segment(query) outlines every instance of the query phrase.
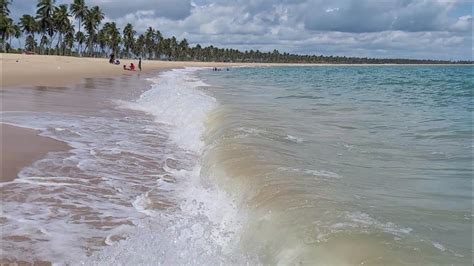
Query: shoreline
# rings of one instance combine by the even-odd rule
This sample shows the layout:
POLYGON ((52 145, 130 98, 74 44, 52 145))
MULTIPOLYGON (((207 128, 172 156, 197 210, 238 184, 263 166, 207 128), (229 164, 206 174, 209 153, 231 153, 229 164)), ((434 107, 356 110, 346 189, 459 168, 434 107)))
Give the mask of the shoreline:
POLYGON ((226 67, 247 65, 249 64, 220 63, 206 62, 166 61, 142 60, 143 71, 125 71, 121 66, 133 64, 138 65, 138 59, 123 59, 119 65, 109 64, 107 58, 93 58, 64 56, 46 55, 6 54, 2 53, 0 56, 0 81, 3 90, 6 87, 31 86, 47 86, 58 87, 71 85, 83 82, 87 78, 105 78, 119 76, 129 76, 149 73, 155 71, 178 68, 189 67, 226 67))
POLYGON ((30 86, 65 86, 82 82, 86 78, 103 78, 115 76, 137 74, 160 70, 188 67, 267 67, 290 66, 473 66, 468 64, 465 65, 461 64, 340 64, 326 63, 322 64, 292 63, 250 63, 240 62, 236 63, 224 62, 170 61, 146 60, 142 60, 143 71, 124 71, 122 67, 124 64, 128 66, 131 63, 138 65, 138 59, 122 59, 120 65, 109 64, 106 58, 75 57, 71 56, 41 55, 12 54, 4 53, 0 53, 0 83, 3 87, 30 86))
POLYGON ((48 137, 40 136, 39 131, 32 129, 8 124, 4 123, 0 123, 0 148, 1 152, 0 159, 0 170, 1 168, 0 182, 8 182, 12 181, 18 177, 18 173, 25 167, 44 157, 49 152, 68 151, 71 147, 65 143, 48 137))
MULTIPOLYGON (((14 213, 23 206, 35 206, 28 215, 31 220, 47 227, 46 231, 58 230, 60 234, 70 234, 68 230, 63 231, 54 227, 55 222, 62 223, 62 213, 67 212, 77 224, 100 231, 94 238, 89 238, 84 243, 90 247, 105 246, 108 240, 110 226, 130 225, 135 217, 121 219, 119 215, 113 218, 97 216, 97 209, 89 201, 94 201, 89 195, 100 198, 99 202, 108 202, 110 193, 118 193, 113 186, 102 187, 96 186, 97 182, 103 182, 101 173, 82 170, 78 162, 74 161, 82 153, 76 153, 75 139, 82 143, 87 143, 96 132, 105 141, 97 143, 102 144, 115 133, 120 134, 120 127, 109 127, 105 130, 96 129, 95 125, 106 125, 110 121, 125 122, 128 116, 150 119, 140 111, 116 108, 115 100, 132 101, 151 87, 148 78, 156 77, 157 72, 134 75, 112 76, 108 78, 85 78, 84 82, 63 87, 49 87, 35 86, 9 87, 1 89, 2 99, 2 144, 0 148, 3 154, 22 161, 25 156, 18 153, 23 150, 15 143, 20 142, 27 152, 38 151, 31 143, 39 140, 47 143, 39 146, 44 149, 44 153, 21 166, 31 165, 32 161, 41 160, 47 152, 64 151, 60 153, 52 153, 47 159, 56 160, 54 164, 39 164, 39 172, 26 170, 24 180, 10 178, 0 185, 3 207, 6 213, 14 213), (49 207, 62 211, 58 213, 49 213, 48 219, 54 222, 49 223, 42 220, 49 207), (57 136, 49 133, 54 132, 62 137, 57 139, 37 135, 39 131, 29 128, 40 128, 48 136, 57 136), (74 204, 66 200, 70 196, 75 198, 74 204), (4 127, 12 129, 8 136, 4 127), (22 116, 29 116, 27 120, 21 120, 22 116), (75 131, 76 126, 84 131, 75 131), (89 186, 76 186, 85 183, 89 186), (83 222, 86 216, 89 222, 83 222), (12 118, 18 114, 19 119, 12 118), (66 195, 63 189, 68 189, 66 195), (90 123, 84 127, 83 123, 90 123), (90 138, 84 142, 83 138, 90 138), (61 187, 54 186, 59 183, 61 187), (38 120, 41 124, 34 123, 38 120), (10 153, 11 148, 15 153, 10 153)), ((7 230, 16 226, 14 219, 7 218, 2 221, 5 231, 2 237, 4 245, 4 252, 0 257, 0 263, 36 263, 41 257, 41 262, 47 265, 63 259, 54 256, 41 254, 43 243, 38 238, 54 239, 43 245, 50 245, 57 240, 56 236, 44 236, 43 231, 27 231, 29 225, 20 224, 21 230, 7 230), (16 252, 18 246, 25 246, 25 252, 16 252)), ((138 153, 125 155, 106 152, 121 146, 114 142, 96 148, 101 157, 116 156, 115 160, 126 160, 122 165, 130 165, 143 159, 138 153)), ((156 173, 162 169, 156 164, 157 160, 152 160, 147 163, 147 169, 156 173)), ((2 170, 11 164, 2 158, 2 170)), ((160 138, 150 135, 157 140, 151 143, 160 146, 160 138)), ((127 201, 127 210, 136 208, 127 201)), ((121 233, 117 232, 112 239, 121 238, 121 233)), ((77 230, 77 235, 86 238, 87 234, 81 235, 81 230, 77 230)), ((149 183, 144 182, 141 186, 146 187, 149 183)), ((17 171, 13 171, 13 177, 17 176, 17 171)), ((121 186, 122 182, 117 182, 117 186, 121 186)), ((116 206, 111 201, 109 206, 116 206)), ((148 131, 138 131, 146 134, 148 131)), ((117 161, 111 161, 111 166, 117 161)), ((81 157, 80 162, 86 160, 81 157)))
MULTIPOLYGON (((31 92, 47 90, 54 87, 69 88, 82 86, 89 79, 98 79, 146 75, 154 72, 186 67, 274 67, 285 66, 292 67, 317 66, 321 67, 330 66, 399 66, 403 64, 308 64, 286 63, 237 63, 170 61, 142 60, 143 71, 124 71, 121 65, 133 63, 138 64, 137 60, 123 59, 120 65, 111 65, 106 58, 73 57, 69 56, 12 54, 2 53, 0 57, 0 79, 2 98, 0 111, 46 111, 50 109, 43 104, 41 96, 31 97, 30 93, 23 94, 18 92, 27 90, 31 92)), ((18 142, 36 144, 47 139, 51 142, 57 141, 47 137, 39 136, 37 131, 32 131, 20 127, 6 126, 6 135, 1 137, 3 144, 0 151, 5 159, 7 154, 14 154, 15 148, 10 146, 9 142, 18 142), (18 134, 11 134, 10 131, 21 132, 18 134)), ((10 163, 4 163, 1 167, 7 167, 5 171, 8 177, 3 178, 3 171, 1 182, 10 181, 15 178, 9 168, 10 163)), ((53 151, 62 144, 47 145, 46 150, 42 149, 38 154, 46 155, 48 146, 53 151)), ((74 102, 75 108, 79 108, 91 98, 84 97, 82 101, 74 102)), ((405 64, 402 66, 418 66, 421 64, 405 64)), ((55 102, 66 100, 58 97, 55 102)), ((438 64, 433 64, 429 66, 441 66, 438 64)), ((20 170, 14 164, 14 169, 20 170)), ((448 65, 444 66, 461 66, 459 65, 448 65)), ((34 155, 33 158, 41 159, 34 155)), ((19 164, 26 166, 24 162, 19 164)))

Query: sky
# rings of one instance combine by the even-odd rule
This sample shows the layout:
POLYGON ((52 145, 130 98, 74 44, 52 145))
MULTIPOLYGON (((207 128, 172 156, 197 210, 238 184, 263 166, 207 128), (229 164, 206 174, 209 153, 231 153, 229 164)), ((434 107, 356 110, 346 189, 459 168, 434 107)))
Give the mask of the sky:
MULTIPOLYGON (((115 21, 121 30, 128 23, 132 23, 139 34, 150 26, 161 31, 166 38, 174 34, 178 39, 187 38, 190 44, 212 45, 225 48, 235 48, 243 50, 258 49, 262 51, 271 51, 276 48, 281 52, 303 54, 330 55, 387 58, 406 58, 456 60, 473 60, 473 26, 472 22, 473 0, 86 0, 86 5, 90 6, 99 5, 106 15, 105 21, 115 21)), ((22 14, 34 14, 37 0, 14 0, 11 7, 12 17, 17 20, 22 14)), ((56 4, 71 3, 73 0, 56 0, 56 4)))

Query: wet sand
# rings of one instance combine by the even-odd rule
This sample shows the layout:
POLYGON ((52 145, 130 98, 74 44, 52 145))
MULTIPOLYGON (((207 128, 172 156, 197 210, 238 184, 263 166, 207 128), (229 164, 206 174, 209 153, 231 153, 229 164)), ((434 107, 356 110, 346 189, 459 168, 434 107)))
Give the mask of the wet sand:
MULTIPOLYGON (((145 90, 149 89, 150 83, 147 78, 155 76, 158 71, 153 71, 149 73, 145 72, 129 75, 119 75, 102 78, 85 78, 80 82, 62 86, 31 86, 27 85, 4 87, 0 90, 0 108, 3 114, 2 121, 6 122, 8 114, 23 112, 43 114, 49 113, 74 116, 83 119, 96 116, 105 110, 112 110, 116 100, 134 100, 145 90)), ((38 136, 39 131, 31 129, 0 123, 1 141, 0 149, 2 154, 1 163, 1 182, 5 182, 0 187, 1 202, 3 206, 20 204, 44 204, 54 209, 66 210, 83 223, 82 218, 86 216, 92 221, 88 220, 89 226, 99 229, 105 229, 118 224, 130 224, 129 220, 119 221, 106 219, 102 220, 93 213, 88 213, 86 207, 74 208, 66 204, 62 205, 57 203, 48 186, 33 186, 28 183, 15 182, 15 178, 21 169, 45 157, 48 152, 66 151, 65 156, 69 156, 71 147, 64 143, 48 137, 38 136), (40 203, 36 200, 29 201, 32 193, 45 202, 40 203)), ((5 229, 0 235, 3 243, 0 247, 0 263, 15 263, 45 261, 40 257, 35 257, 32 253, 30 248, 35 244, 32 233, 25 230, 11 232, 5 229), (17 250, 22 245, 25 250, 18 255, 12 250, 17 250)), ((99 180, 96 176, 75 175, 79 170, 73 167, 64 167, 65 171, 74 168, 72 172, 52 176, 69 176, 78 180, 99 180)), ((0 216, 0 224, 6 228, 17 222, 0 216)), ((126 117, 131 112, 118 109, 114 117, 120 119, 126 117)), ((87 240, 92 247, 105 245, 103 241, 92 238, 87 240)), ((107 195, 112 192, 94 186, 93 191, 98 191, 96 195, 107 195)), ((72 179, 68 179, 63 182, 76 182, 72 179)), ((17 125, 23 125, 18 121, 17 125)), ((53 127, 47 130, 55 130, 53 127)), ((46 259, 45 265, 49 264, 46 259)))
MULTIPOLYGON (((0 108, 1 112, 20 111, 47 112, 51 111, 86 112, 93 106, 98 107, 113 91, 96 91, 94 82, 111 82, 110 87, 114 86, 113 76, 141 80, 140 75, 145 78, 148 73, 175 67, 194 66, 206 66, 211 64, 207 63, 181 62, 143 61, 144 72, 123 71, 120 66, 108 64, 107 59, 101 58, 86 58, 14 54, 0 54, 0 80, 1 88, 0 93, 1 99, 0 108), (93 78, 102 78, 102 81, 94 81, 93 78)), ((1 173, 0 182, 6 182, 15 179, 22 168, 45 156, 49 152, 66 150, 69 148, 66 144, 47 137, 38 136, 38 131, 1 124, 1 139, 0 148, 1 156, 0 165, 1 173)), ((136 60, 123 60, 122 64, 130 64, 136 60)))
MULTIPOLYGON (((2 87, 0 94, 1 99, 0 108, 2 112, 42 112, 72 113, 84 115, 91 114, 99 111, 113 99, 120 99, 133 98, 140 94, 142 90, 147 89, 146 78, 155 74, 147 73, 132 75, 113 76, 109 78, 85 78, 79 83, 62 86, 18 86, 2 87), (135 86, 142 89, 131 89, 135 86)), ((44 157, 49 152, 68 150, 70 148, 67 144, 48 137, 40 136, 36 130, 4 124, 0 122, 0 133, 1 137, 0 146, 1 155, 0 162, 1 175, 0 182, 6 182, 14 180, 21 169, 44 157)))
POLYGON ((67 144, 47 137, 39 136, 37 131, 30 129, 23 128, 0 123, 0 148, 1 152, 0 157, 0 170, 1 168, 0 182, 6 182, 14 180, 21 169, 29 165, 35 161, 44 157, 48 152, 69 150, 69 146, 67 144))

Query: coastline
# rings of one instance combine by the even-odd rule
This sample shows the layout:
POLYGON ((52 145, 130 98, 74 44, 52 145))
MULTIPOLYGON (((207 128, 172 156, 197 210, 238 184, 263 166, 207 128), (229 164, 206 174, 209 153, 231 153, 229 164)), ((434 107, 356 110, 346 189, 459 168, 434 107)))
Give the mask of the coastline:
MULTIPOLYGON (((141 73, 138 71, 125 71, 121 68, 124 64, 128 66, 132 62, 137 65, 138 59, 123 59, 120 65, 111 65, 106 58, 98 58, 63 56, 45 55, 8 54, 0 53, 0 83, 2 87, 23 86, 65 86, 80 82, 87 78, 100 78, 123 75, 131 75, 141 73)), ((421 65, 438 66, 463 66, 458 64, 329 64, 277 63, 234 63, 212 62, 180 61, 170 61, 142 60, 143 69, 142 73, 147 73, 154 71, 177 68, 190 67, 243 67, 247 66, 258 67, 285 66, 417 66, 421 65)), ((473 66, 468 64, 466 66, 473 66)))
POLYGON ((65 56, 42 55, 10 54, 0 53, 0 81, 2 88, 17 86, 64 86, 79 83, 86 78, 103 78, 124 75, 131 75, 175 68, 192 67, 226 67, 248 65, 241 63, 190 62, 180 61, 168 61, 142 60, 143 71, 124 71, 122 66, 132 63, 138 66, 138 59, 123 59, 119 65, 109 64, 106 58, 85 58, 65 56))
MULTIPOLYGON (((242 63, 202 62, 170 61, 142 60, 143 71, 123 71, 122 64, 128 65, 133 61, 136 65, 138 60, 123 59, 120 65, 110 65, 105 58, 84 58, 65 56, 43 55, 9 54, 2 53, 0 57, 0 79, 2 98, 0 111, 43 111, 50 108, 41 104, 42 98, 36 96, 32 98, 31 90, 25 95, 21 93, 14 93, 13 98, 11 92, 18 90, 25 92, 26 88, 34 87, 33 91, 46 90, 50 87, 68 87, 83 83, 88 79, 140 75, 177 68, 190 67, 243 67, 247 66, 260 67, 285 66, 398 66, 394 64, 320 64, 242 63)), ((10 158, 17 150, 8 143, 30 143, 34 145, 47 139, 52 143, 57 140, 35 135, 30 129, 8 126, 2 140, 4 144, 0 149, 4 158, 10 158), (9 131, 20 132, 14 135, 9 131)), ((2 168, 8 177, 2 176, 2 180, 12 180, 12 169, 20 170, 15 163, 10 170, 10 163, 3 163, 2 168)), ((84 96, 79 102, 75 101, 70 103, 79 108, 88 101, 93 99, 84 96)), ((48 149, 55 152, 55 147, 63 144, 47 145, 38 153, 45 155, 48 149)), ((60 98, 54 101, 59 102, 68 99, 60 98)), ((27 160, 20 165, 27 166, 26 162, 31 162, 27 160)), ((36 155, 32 157, 39 159, 36 155)))
MULTIPOLYGON (((12 142, 19 142, 32 150, 30 142, 36 139, 55 141, 47 136, 63 141, 54 145, 69 143, 66 149, 49 155, 45 164, 34 164, 41 169, 37 173, 28 167, 21 173, 25 178, 2 184, 0 191, 5 212, 12 215, 6 218, 4 235, 5 251, 0 260, 11 263, 36 260, 58 262, 74 257, 83 262, 77 245, 68 246, 75 252, 62 252, 62 257, 55 256, 51 251, 59 239, 74 232, 76 239, 87 239, 86 248, 107 250, 83 260, 87 262, 108 261, 127 261, 127 250, 143 250, 147 246, 156 247, 158 243, 167 243, 159 238, 141 238, 149 232, 160 232, 161 228, 172 228, 164 239, 179 239, 180 228, 192 228, 193 223, 206 224, 192 216, 179 216, 168 225, 165 220, 160 224, 153 220, 153 226, 144 231, 136 230, 127 241, 120 242, 128 232, 128 225, 143 222, 142 218, 176 206, 184 206, 187 211, 183 214, 193 214, 197 205, 191 202, 212 203, 206 217, 213 218, 214 210, 228 210, 226 217, 234 220, 233 204, 227 205, 228 198, 215 198, 219 191, 199 190, 199 184, 194 182, 200 173, 199 168, 209 171, 206 177, 213 177, 212 173, 228 173, 231 177, 250 176, 264 176, 265 171, 273 172, 275 165, 281 165, 274 178, 293 176, 295 180, 310 180, 301 187, 318 182, 321 186, 313 187, 312 194, 319 187, 326 189, 331 184, 342 182, 349 171, 341 173, 327 165, 321 165, 310 169, 303 165, 293 168, 277 161, 261 161, 253 168, 259 150, 237 149, 248 144, 261 150, 270 147, 254 141, 265 137, 264 141, 273 141, 280 150, 293 151, 285 154, 296 154, 302 143, 310 145, 312 136, 288 128, 283 131, 262 131, 251 121, 239 128, 224 131, 220 122, 208 140, 220 139, 216 132, 235 135, 227 135, 226 142, 207 156, 206 160, 214 160, 202 165, 175 147, 178 142, 184 147, 196 148, 196 140, 198 135, 188 133, 201 132, 199 121, 214 101, 190 87, 199 86, 200 82, 184 73, 195 69, 176 69, 157 75, 159 71, 172 68, 157 68, 141 72, 122 72, 101 77, 87 71, 81 72, 80 82, 63 85, 28 86, 17 78, 18 86, 2 87, 2 122, 41 129, 41 137, 36 130, 15 127, 7 140, 2 136, 2 144, 10 144, 16 153, 20 149, 12 142), (22 230, 14 230, 17 217, 24 217, 25 213, 16 212, 19 203, 28 204, 27 215, 46 228, 44 232, 56 232, 47 236, 43 232, 27 230, 28 226, 22 224, 22 230), (187 188, 174 181, 180 178, 193 181, 188 184, 193 189, 179 194, 186 201, 181 205, 166 193, 187 188), (47 208, 55 210, 46 221, 42 218, 47 208), (17 253, 17 246, 23 245, 31 250, 17 253), (26 138, 19 138, 17 134, 28 134, 26 138), (63 213, 68 213, 69 220, 64 219, 63 213), (42 243, 36 239, 49 239, 42 243)), ((220 73, 204 70, 203 81, 209 75, 225 79, 228 85, 208 90, 219 91, 231 98, 216 94, 215 100, 224 105, 227 100, 243 110, 253 110, 257 115, 266 102, 247 103, 246 99, 234 99, 245 91, 245 79, 256 80, 252 72, 271 71, 263 63, 261 69, 242 68, 220 73)), ((363 210, 355 209, 341 214, 337 224, 356 224, 342 230, 353 230, 370 223, 374 234, 410 235, 411 227, 405 223, 387 218, 363 210)), ((319 258, 334 259, 336 255, 323 250, 349 249, 356 245, 365 249, 359 254, 346 253, 344 260, 356 264, 372 254, 383 254, 376 244, 379 238, 359 237, 356 230, 353 238, 343 238, 321 243, 320 247, 304 246, 319 258)), ((251 198, 258 208, 278 214, 281 210, 297 211, 287 217, 299 216, 297 210, 308 202, 280 201, 295 191, 278 184, 287 184, 286 178, 276 183, 261 183, 254 183, 252 187, 269 184, 251 198)), ((427 254, 444 259, 443 253, 452 252, 444 241, 438 242, 436 237, 425 236, 427 254)), ((252 243, 272 241, 265 235, 243 233, 245 249, 252 253, 252 243)), ((249 114, 235 109, 231 117, 223 117, 230 127, 244 121, 249 114)), ((278 77, 291 76, 290 72, 300 69, 281 68, 278 77)), ((163 250, 185 250, 189 247, 187 239, 181 246, 163 250)), ((333 83, 320 77, 316 80, 329 89, 333 83)), ((282 231, 272 223, 265 227, 270 231, 282 231)), ((276 263, 272 257, 263 257, 268 264, 276 263)), ((295 243, 289 237, 282 249, 295 243)), ((241 186, 237 178, 237 183, 227 184, 234 189, 241 186)), ((348 67, 336 68, 341 71, 358 71, 348 67)), ((335 185, 332 195, 342 195, 335 185)), ((53 146, 48 144, 41 147, 52 151, 53 146)), ((295 97, 285 94, 288 100, 293 102, 295 97)), ((171 252, 165 258, 179 257, 171 252)), ((387 67, 376 71, 398 70, 387 67)), ((218 188, 227 186, 221 179, 218 188)), ((277 110, 267 117, 270 122, 277 110)), ((215 229, 203 226, 200 230, 215 229)), ((323 104, 320 109, 331 109, 323 104)), ((305 257, 313 262, 316 257, 305 257)), ((263 128, 272 128, 271 122, 263 128)), ((347 79, 355 76, 348 72, 347 79)), ((323 65, 319 72, 326 72, 323 65)), ((11 156, 24 159, 22 155, 11 156)), ((247 192, 250 187, 241 187, 247 192)))
MULTIPOLYGON (((46 91, 52 92, 53 88, 69 88, 85 83, 89 79, 95 79, 137 75, 175 68, 190 67, 231 66, 227 64, 222 64, 191 62, 143 61, 143 72, 124 71, 121 65, 110 65, 105 58, 84 58, 61 56, 29 55, 21 54, 6 54, 2 53, 0 57, 0 79, 2 99, 0 106, 1 111, 32 111, 43 112, 55 109, 86 109, 89 101, 95 101, 90 95, 81 95, 80 99, 71 101, 65 93, 56 93, 53 99, 37 94, 46 91), (63 101, 69 102, 70 108, 59 107, 63 101)), ((0 120, 1 141, 0 150, 1 154, 0 163, 1 171, 0 182, 8 182, 14 180, 21 169, 42 158, 49 152, 64 151, 70 148, 67 144, 48 137, 40 136, 38 131, 32 129, 9 125, 0 120)), ((120 63, 127 65, 137 60, 124 60, 120 63)))
MULTIPOLYGON (((50 186, 41 181, 37 184, 38 180, 47 180, 57 178, 59 184, 65 188, 75 188, 76 182, 88 182, 87 176, 83 175, 79 177, 69 170, 78 171, 80 165, 68 163, 74 156, 76 147, 73 141, 65 140, 61 141, 51 137, 51 132, 70 137, 71 139, 84 137, 89 138, 97 128, 89 125, 90 132, 86 134, 65 128, 75 122, 79 124, 91 117, 100 116, 101 111, 113 109, 116 100, 134 100, 144 91, 149 89, 150 83, 147 79, 156 76, 159 69, 134 75, 110 75, 106 77, 90 77, 86 75, 77 78, 82 82, 76 84, 72 82, 62 86, 30 86, 17 79, 17 86, 2 87, 0 91, 2 118, 0 122, 1 179, 0 193, 2 197, 1 203, 6 213, 10 205, 16 210, 18 204, 37 204, 41 206, 48 206, 52 205, 56 208, 62 208, 75 213, 79 217, 83 217, 85 208, 69 209, 72 205, 56 205, 51 199, 56 196, 50 193, 57 193, 55 182, 50 186), (56 164, 47 166, 52 175, 28 171, 30 165, 45 158, 48 153, 57 160, 56 164), (23 117, 25 113, 40 119, 45 116, 50 116, 46 123, 40 126, 35 125, 35 118, 26 120, 12 120, 7 117, 14 116, 23 117), (25 168, 25 180, 15 180, 18 172, 25 168), (63 124, 59 125, 54 125, 59 117, 71 116, 71 120, 62 120, 63 124), (38 196, 37 200, 28 200, 32 195, 38 196), (53 172, 62 170, 63 174, 53 172)), ((27 230, 11 231, 6 230, 16 226, 15 218, 2 218, 2 224, 5 228, 2 235, 4 245, 0 259, 1 263, 33 263, 40 262, 50 266, 53 261, 49 257, 41 259, 39 255, 27 250, 35 245, 35 240, 27 230), (19 253, 15 253, 18 246, 24 245, 25 249, 19 253)), ((121 221, 104 221, 97 217, 98 222, 93 222, 93 226, 100 228, 107 228, 118 223, 129 224, 129 220, 121 221)), ((117 119, 121 119, 134 112, 117 109, 117 119)), ((100 191, 99 195, 111 193, 98 187, 89 186, 100 191)), ((103 118, 102 122, 98 123, 104 125, 109 118, 103 118)), ((112 135, 114 130, 107 130, 106 135, 112 135)), ((101 177, 92 176, 93 182, 101 177)), ((42 219, 29 217, 36 222, 42 219)), ((58 84, 46 80, 46 84, 58 84)), ((150 169, 157 166, 151 164, 150 169)), ((106 245, 104 242, 96 245, 106 245)), ((44 210, 37 215, 44 214, 44 210)))

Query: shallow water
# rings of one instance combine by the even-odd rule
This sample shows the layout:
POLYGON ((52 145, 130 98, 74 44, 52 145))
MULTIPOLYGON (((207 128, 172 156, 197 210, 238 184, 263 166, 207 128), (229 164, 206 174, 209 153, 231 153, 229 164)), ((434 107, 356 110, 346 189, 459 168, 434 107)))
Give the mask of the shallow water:
POLYGON ((233 211, 218 213, 225 208, 232 210, 231 203, 212 186, 201 184, 199 179, 201 150, 204 143, 200 140, 206 113, 216 104, 215 100, 195 88, 203 83, 191 77, 192 70, 179 70, 162 73, 158 79, 151 77, 145 83, 134 77, 119 79, 90 81, 75 88, 44 88, 41 96, 33 101, 52 101, 51 107, 46 104, 39 106, 37 110, 14 111, 12 106, 2 113, 2 122, 37 129, 44 135, 66 142, 73 148, 67 152, 49 153, 47 157, 22 170, 15 181, 1 184, 2 204, 2 256, 10 260, 63 262, 70 263, 111 263, 120 258, 121 262, 139 263, 138 250, 147 262, 182 263, 229 260, 231 256, 219 255, 226 240, 233 234, 232 227, 239 219, 227 218, 233 211), (54 104, 59 98, 64 99, 77 95, 70 105, 54 104), (128 252, 115 255, 120 249, 119 243, 125 245, 128 252), (195 112, 189 113, 189 106, 198 107, 195 112), (74 105, 79 100, 85 100, 78 106, 74 105), (150 231, 157 233, 150 236, 150 231))
POLYGON ((213 72, 208 69, 187 69, 164 72, 134 86, 130 80, 99 81, 88 89, 97 101, 87 109, 34 110, 22 112, 2 112, 3 122, 39 129, 45 135, 67 142, 74 148, 70 152, 53 153, 22 171, 18 180, 2 184, 2 252, 11 258, 93 264, 112 263, 213 264, 370 264, 470 264, 472 256, 472 67, 442 66, 325 66, 317 67, 234 68, 229 71, 213 72))
POLYGON ((215 182, 238 196, 240 207, 248 210, 249 220, 242 234, 241 243, 248 252, 256 252, 263 263, 306 263, 315 262, 334 264, 469 264, 472 257, 472 98, 473 88, 472 67, 434 66, 323 66, 316 67, 239 68, 221 72, 201 72, 202 79, 213 86, 205 90, 221 104, 211 114, 206 140, 210 147, 206 153, 207 175, 215 175, 215 182))

